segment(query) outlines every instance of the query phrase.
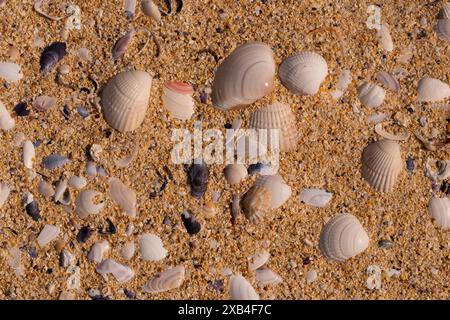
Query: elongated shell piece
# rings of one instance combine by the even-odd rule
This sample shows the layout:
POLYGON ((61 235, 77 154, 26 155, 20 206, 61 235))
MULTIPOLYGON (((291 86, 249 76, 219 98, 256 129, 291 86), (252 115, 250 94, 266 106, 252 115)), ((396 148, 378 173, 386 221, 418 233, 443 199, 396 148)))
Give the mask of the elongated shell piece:
POLYGON ((145 15, 150 17, 156 21, 158 24, 161 20, 161 11, 160 13, 158 6, 152 1, 154 0, 142 0, 141 3, 141 9, 144 14, 145 15))
POLYGON ((108 191, 109 195, 114 201, 118 203, 123 210, 131 217, 135 217, 137 209, 136 208, 137 203, 135 191, 131 189, 124 184, 118 179, 113 177, 109 179, 108 184, 109 188, 108 191))
POLYGON ((38 188, 38 192, 42 195, 46 197, 52 197, 55 193, 55 191, 52 185, 44 180, 41 180, 39 183, 38 188))
POLYGON ((44 226, 44 227, 37 238, 37 241, 40 247, 44 246, 55 239, 59 235, 60 229, 57 227, 53 225, 48 224, 44 226))
POLYGON ((11 190, 7 183, 1 182, 0 183, 0 208, 5 204, 9 196, 11 190))
POLYGON ((18 64, 9 62, 0 62, 0 78, 2 78, 7 81, 16 82, 20 80, 23 76, 21 72, 21 68, 18 64))
POLYGON ((96 242, 96 243, 92 245, 91 249, 88 255, 88 259, 91 261, 96 263, 100 263, 103 259, 103 258, 106 253, 110 248, 108 241, 104 240, 102 241, 96 242))
POLYGON ((343 70, 341 73, 335 90, 331 92, 331 95, 334 100, 336 100, 343 96, 349 85, 352 81, 351 71, 349 70, 343 70))
POLYGON ((28 140, 24 142, 23 149, 23 161, 25 168, 30 169, 32 169, 33 164, 33 160, 35 156, 35 149, 33 143, 29 140, 28 140))
POLYGON ((229 292, 232 300, 259 300, 259 296, 255 290, 249 282, 245 278, 240 275, 233 275, 230 279, 230 285, 229 292))
POLYGON ((140 252, 143 259, 147 261, 158 261, 164 259, 167 255, 167 251, 164 247, 161 238, 153 234, 143 234, 139 240, 140 252))
POLYGON ((398 176, 402 170, 403 166, 403 163, 399 144, 395 141, 386 139, 372 143, 363 150, 362 157, 362 175, 367 182, 378 191, 383 192, 391 191, 395 186, 398 176))
POLYGON ((129 260, 134 256, 135 250, 135 246, 133 242, 128 242, 124 244, 124 245, 121 249, 121 255, 125 260, 129 260))
POLYGON ((163 292, 175 289, 179 287, 183 284, 185 276, 185 268, 182 266, 178 266, 176 267, 170 268, 158 275, 151 279, 145 284, 143 289, 147 293, 154 293, 163 292))
POLYGON ((230 164, 225 167, 224 172, 225 178, 227 182, 231 185, 233 185, 237 184, 243 180, 247 176, 248 172, 246 167, 242 164, 230 164))
POLYGON ((256 280, 259 284, 264 286, 269 285, 275 285, 280 283, 283 282, 281 276, 271 269, 267 267, 260 267, 262 268, 258 268, 255 272, 255 276, 256 280))
POLYGON ((381 87, 372 83, 368 82, 364 82, 363 84, 359 86, 357 90, 358 96, 362 104, 368 107, 373 108, 379 107, 384 101, 385 97, 385 90, 381 87))
POLYGON ((80 189, 84 188, 87 184, 87 182, 85 178, 80 176, 72 176, 69 180, 68 182, 69 186, 76 189, 80 189))
POLYGON ((134 276, 134 272, 130 267, 117 262, 115 260, 111 259, 106 259, 97 265, 96 270, 99 274, 107 274, 111 273, 119 283, 124 283, 130 281, 134 276))
POLYGON ((56 103, 56 99, 52 97, 43 95, 44 96, 39 96, 35 98, 32 104, 35 109, 42 112, 46 112, 52 108, 55 104, 56 103))
POLYGON ((272 91, 274 87, 274 79, 276 68, 272 50, 268 45, 261 43, 251 42, 240 46, 236 49, 224 60, 216 71, 214 81, 212 85, 212 98, 213 106, 222 110, 228 110, 242 105, 246 105, 250 104, 266 95, 272 91))
POLYGON ((248 190, 241 202, 241 206, 246 217, 250 222, 255 223, 261 221, 264 216, 270 211, 271 207, 271 194, 269 190, 261 186, 255 185, 248 190))
POLYGON ((394 45, 390 32, 389 28, 387 24, 382 24, 380 28, 377 32, 378 39, 381 45, 385 51, 389 52, 393 51, 394 47, 394 45))
POLYGON ((131 30, 117 40, 112 50, 112 57, 113 61, 118 59, 124 55, 134 36, 136 34, 136 30, 135 29, 131 29, 131 30))
POLYGON ((437 102, 445 99, 450 96, 450 89, 449 85, 437 79, 434 79, 429 77, 425 77, 419 81, 417 89, 418 100, 421 102, 437 102))
POLYGON ((326 206, 332 198, 332 194, 323 189, 311 188, 309 189, 303 189, 301 192, 299 197, 301 201, 307 204, 315 207, 322 208, 326 206))
POLYGON ((125 71, 117 75, 110 79, 103 90, 101 99, 102 109, 105 119, 111 127, 121 132, 126 132, 134 130, 140 126, 144 120, 146 111, 148 107, 152 82, 152 78, 146 71, 125 71))
POLYGON ((13 119, 8 111, 2 102, 0 100, 0 130, 8 131, 12 129, 15 125, 15 120, 13 119))
POLYGON ((400 85, 398 81, 394 76, 389 73, 384 71, 380 71, 377 75, 377 80, 386 87, 396 93, 398 93, 400 90, 400 85))
POLYGON ((250 127, 257 129, 267 129, 268 133, 267 142, 272 149, 271 138, 272 133, 279 136, 279 146, 281 151, 288 151, 295 150, 297 146, 299 138, 296 119, 294 114, 289 106, 278 102, 276 102, 266 107, 260 108, 251 114, 250 119, 250 127), (276 129, 279 132, 275 132, 276 129))
POLYGON ((321 232, 319 245, 320 249, 326 258, 337 261, 342 262, 357 255, 362 252, 368 247, 369 241, 369 237, 361 224, 355 216, 348 214, 341 214, 333 218, 326 223, 321 232))
POLYGON ((297 95, 314 95, 318 92, 321 85, 328 73, 328 68, 327 63, 322 56, 314 52, 300 52, 284 60, 279 69, 279 76, 282 83, 288 90, 297 95))
POLYGON ((104 207, 105 203, 103 202, 96 204, 93 203, 94 198, 101 195, 101 193, 97 191, 93 190, 84 190, 79 193, 75 201, 76 212, 81 219, 83 219, 90 215, 94 214, 98 214, 104 207))
POLYGON ((283 178, 278 174, 271 175, 259 176, 256 180, 255 185, 261 186, 269 191, 271 196, 271 209, 276 209, 283 205, 290 197, 292 193, 291 186, 287 185, 283 178))
POLYGON ((176 119, 183 120, 189 120, 194 113, 194 101, 191 94, 195 93, 191 84, 175 81, 169 81, 164 86, 164 90, 163 101, 165 106, 171 113, 176 119))
POLYGON ((54 197, 54 201, 57 203, 65 204, 66 205, 70 204, 70 193, 66 192, 68 184, 68 183, 67 179, 60 179, 56 185, 54 197))
POLYGON ((136 4, 137 0, 124 0, 124 8, 125 14, 127 17, 128 18, 133 18, 135 14, 136 4))
POLYGON ((448 197, 440 198, 436 197, 432 197, 429 202, 428 209, 431 215, 435 220, 437 224, 445 230, 450 229, 450 201, 448 197))
POLYGON ((249 257, 249 259, 248 266, 251 271, 255 270, 261 267, 267 263, 270 257, 270 253, 266 250, 261 250, 249 257))

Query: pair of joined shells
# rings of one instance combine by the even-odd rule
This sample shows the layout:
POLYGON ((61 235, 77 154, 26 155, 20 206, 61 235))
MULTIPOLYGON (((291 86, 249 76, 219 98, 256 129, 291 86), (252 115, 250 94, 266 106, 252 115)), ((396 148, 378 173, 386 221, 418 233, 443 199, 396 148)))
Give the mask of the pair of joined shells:
POLYGON ((430 200, 428 207, 429 212, 438 225, 442 227, 445 231, 450 228, 450 199, 447 197, 442 198, 434 197, 430 200))
POLYGON ((144 291, 148 293, 155 293, 168 291, 180 287, 184 281, 185 275, 185 268, 182 266, 178 266, 176 267, 170 268, 158 275, 149 280, 144 286, 144 291))
POLYGON ((446 41, 450 41, 450 3, 446 3, 442 9, 441 9, 439 14, 437 23, 434 27, 434 31, 435 31, 438 37, 446 41))
POLYGON ((336 216, 326 223, 321 232, 319 246, 322 252, 326 258, 337 261, 342 262, 357 255, 365 250, 369 244, 369 237, 361 224, 355 216, 348 214, 341 214, 336 216))
POLYGON ((191 84, 175 81, 169 81, 164 86, 164 90, 163 101, 165 106, 172 114, 176 118, 180 120, 189 120, 194 113, 194 101, 192 97, 194 90, 191 84))
POLYGON ((450 96, 450 88, 448 84, 441 81, 437 79, 434 79, 429 77, 425 77, 419 81, 417 89, 418 100, 421 102, 437 102, 445 99, 450 96))
POLYGON ((152 78, 146 71, 125 71, 117 75, 110 79, 103 90, 101 99, 102 109, 105 119, 111 127, 121 132, 126 132, 134 130, 141 125, 144 120, 149 101, 152 82, 152 78))
POLYGON ((359 86, 357 90, 358 97, 362 104, 368 107, 373 108, 379 107, 384 101, 385 97, 385 90, 381 87, 375 84, 369 82, 365 82, 359 86))

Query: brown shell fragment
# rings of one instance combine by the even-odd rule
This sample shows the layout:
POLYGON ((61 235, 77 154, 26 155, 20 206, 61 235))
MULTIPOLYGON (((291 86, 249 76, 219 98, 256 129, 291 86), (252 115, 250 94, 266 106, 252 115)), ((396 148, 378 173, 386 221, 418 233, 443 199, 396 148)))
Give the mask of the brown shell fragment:
POLYGON ((255 223, 261 221, 264 216, 270 211, 271 205, 271 195, 270 191, 265 188, 260 186, 255 185, 249 189, 241 202, 241 206, 246 217, 250 222, 255 223))

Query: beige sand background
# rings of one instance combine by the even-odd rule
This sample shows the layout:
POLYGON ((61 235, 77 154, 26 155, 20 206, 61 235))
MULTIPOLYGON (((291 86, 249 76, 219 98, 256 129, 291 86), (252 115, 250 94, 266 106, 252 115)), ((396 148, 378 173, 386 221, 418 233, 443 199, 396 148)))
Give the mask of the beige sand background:
MULTIPOLYGON (((0 61, 8 61, 7 50, 11 45, 21 52, 17 60, 25 75, 20 82, 0 87, 0 98, 10 111, 20 101, 31 102, 36 96, 45 94, 57 98, 57 106, 45 115, 32 109, 29 117, 16 117, 16 127, 8 133, 0 133, 0 181, 8 182, 13 190, 8 201, 0 210, 0 299, 58 299, 71 273, 58 265, 59 254, 52 244, 40 249, 34 240, 46 222, 59 226, 67 249, 76 255, 81 273, 81 289, 72 292, 77 299, 89 299, 87 289, 97 289, 112 299, 126 299, 122 289, 133 291, 139 299, 228 299, 228 277, 221 274, 221 268, 230 268, 250 280, 262 299, 449 299, 450 234, 434 224, 427 211, 427 203, 433 193, 430 180, 423 173, 427 157, 449 159, 449 149, 427 152, 413 136, 401 143, 402 158, 413 155, 415 172, 402 171, 395 191, 385 194, 376 193, 360 176, 360 157, 362 150, 376 135, 366 117, 378 111, 392 116, 399 111, 407 119, 409 132, 419 131, 429 135, 434 128, 444 137, 449 111, 418 104, 415 96, 417 81, 426 75, 449 82, 450 47, 431 30, 443 1, 377 1, 382 9, 382 20, 390 25, 396 49, 387 55, 378 44, 375 31, 366 27, 368 1, 185 1, 182 13, 162 18, 160 26, 140 13, 132 22, 125 18, 122 1, 74 1, 82 10, 82 31, 71 31, 67 44, 69 53, 63 60, 72 70, 64 80, 75 85, 74 90, 55 83, 56 68, 47 78, 39 75, 39 59, 42 48, 32 47, 35 28, 46 44, 59 40, 64 21, 54 22, 36 14, 30 1, 7 0, 6 6, 0 9, 0 61), (170 159, 172 128, 192 128, 194 120, 203 119, 203 128, 221 128, 240 113, 246 126, 250 112, 275 100, 289 104, 296 113, 301 140, 297 151, 282 155, 280 172, 293 190, 293 195, 283 207, 271 213, 260 225, 250 225, 242 216, 234 227, 230 221, 229 203, 232 193, 243 193, 253 184, 254 175, 233 189, 225 183, 221 165, 212 166, 207 194, 199 202, 190 196, 182 166, 168 165, 174 177, 160 197, 150 198, 149 193, 156 174, 170 159), (329 73, 318 94, 313 97, 298 97, 291 94, 276 80, 276 89, 268 96, 242 110, 225 113, 196 100, 196 115, 188 122, 173 120, 162 104, 162 84, 170 79, 191 82, 198 92, 211 83, 216 62, 212 56, 201 52, 207 48, 223 59, 237 46, 251 40, 263 41, 273 48, 277 63, 299 50, 315 50, 328 61, 329 73), (106 195, 106 209, 100 214, 81 221, 71 207, 65 208, 38 194, 37 187, 40 177, 30 181, 21 160, 22 150, 11 145, 16 132, 22 132, 33 141, 39 139, 45 142, 36 149, 35 167, 54 182, 64 175, 85 174, 85 148, 94 143, 104 147, 100 162, 111 176, 117 176, 137 191, 139 216, 133 221, 136 228, 131 238, 123 233, 130 220, 106 195), (89 75, 102 85, 112 76, 130 65, 154 75, 151 101, 144 124, 133 133, 122 134, 111 129, 80 88, 92 88, 89 75), (321 228, 328 219, 342 211, 358 217, 371 239, 369 248, 357 257, 341 264, 325 260, 317 246, 321 228), (363 80, 374 80, 378 70, 392 71, 398 65, 407 70, 398 95, 388 91, 385 103, 375 111, 361 106, 356 96, 356 86, 363 80), (86 258, 92 243, 106 238, 112 247, 109 256, 132 266, 137 276, 130 282, 120 286, 111 276, 107 282, 95 270, 95 265, 86 258), (167 258, 159 262, 144 262, 137 253, 129 263, 121 259, 119 249, 128 240, 136 241, 144 231, 160 235, 169 253, 167 258), (141 33, 122 59, 111 65, 111 49, 117 38, 131 27, 145 26, 152 30, 161 44, 161 56, 155 59, 153 42, 137 56, 145 36, 141 33), (187 268, 186 280, 179 289, 157 294, 143 294, 142 286, 149 278, 168 267, 182 264, 187 268), (268 265, 284 279, 282 284, 263 288, 256 285, 253 272, 247 271, 247 259, 258 248, 267 247, 271 255, 268 265), (326 208, 316 209, 301 203, 297 196, 304 187, 321 187, 333 193, 333 199, 326 208), (110 218, 119 229, 115 235, 102 235, 97 232, 83 245, 74 240, 80 227, 88 225, 95 230, 106 225, 105 218, 110 218), (342 100, 334 101, 329 95, 343 69, 350 69, 354 80, 342 100), (40 166, 41 158, 56 152, 69 155, 73 161, 60 170, 48 171, 40 166), (180 213, 189 207, 204 225, 200 234, 190 237, 181 222, 180 213), (26 191, 32 192, 41 210, 42 220, 34 223, 24 211, 20 197, 26 191), (25 274, 22 278, 15 276, 7 262, 7 251, 14 246, 22 247, 22 262, 25 274), (222 192, 214 219, 207 219, 197 210, 216 191, 222 192), (368 265, 377 265, 383 270, 380 290, 368 290, 366 283, 368 265), (136 138, 139 142, 139 154, 129 167, 118 170, 113 161, 130 152, 136 138), (401 50, 411 44, 415 47, 413 58, 405 65, 398 62, 401 50), (76 50, 83 47, 90 49, 92 62, 85 62, 76 56, 76 50), (211 289, 207 281, 223 280, 225 291, 218 292, 211 289), (307 285, 304 275, 311 270, 317 270, 318 280, 307 285), (382 239, 392 239, 394 247, 388 250, 379 248, 377 242, 382 239), (90 111, 90 118, 83 120, 75 110, 80 104, 90 111), (72 112, 70 120, 65 120, 61 112, 65 104, 72 112), (423 129, 417 121, 422 117, 428 118, 428 125, 423 129), (172 223, 172 228, 161 224, 167 213, 172 223), (36 246, 37 258, 31 259, 27 251, 36 246), (390 269, 400 270, 400 276, 387 276, 390 269), (211 249, 211 240, 218 241, 218 249, 211 249), (303 259, 312 258, 311 264, 303 265, 303 259), (415 112, 406 111, 411 105, 415 112)), ((89 179, 88 187, 106 193, 107 177, 89 179)), ((59 1, 52 1, 52 10, 56 15, 59 1)), ((77 191, 71 190, 73 200, 77 191)))

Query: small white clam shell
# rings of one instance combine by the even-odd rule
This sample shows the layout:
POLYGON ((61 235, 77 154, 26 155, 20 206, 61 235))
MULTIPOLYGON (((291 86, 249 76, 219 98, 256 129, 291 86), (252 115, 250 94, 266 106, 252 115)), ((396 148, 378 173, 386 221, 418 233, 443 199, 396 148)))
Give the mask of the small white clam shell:
POLYGON ((254 185, 261 186, 269 191, 271 195, 271 208, 274 209, 281 207, 290 197, 292 193, 292 190, 290 186, 285 183, 284 179, 278 174, 273 175, 267 175, 263 176, 259 175, 254 185))
POLYGON ((5 204, 9 196, 10 192, 11 189, 10 189, 9 185, 3 182, 0 182, 0 208, 5 204))
POLYGON ((88 255, 88 259, 93 262, 98 263, 99 263, 103 260, 104 256, 110 248, 108 241, 104 240, 103 241, 95 242, 97 243, 93 244, 88 255))
POLYGON ((86 173, 88 177, 95 177, 97 174, 97 168, 95 162, 91 161, 88 161, 86 164, 86 173))
POLYGON ((259 296, 255 290, 252 286, 243 276, 239 275, 233 275, 230 279, 230 285, 229 292, 232 300, 259 300, 259 296))
POLYGON ((255 272, 255 276, 257 283, 264 286, 267 285, 275 285, 280 283, 283 282, 281 276, 271 269, 267 267, 260 267, 262 268, 258 268, 255 272))
POLYGON ((266 250, 261 250, 249 257, 249 259, 248 266, 251 271, 255 270, 261 267, 267 263, 270 257, 270 253, 266 250))
POLYGON ((389 52, 393 51, 394 47, 394 45, 390 32, 389 26, 386 24, 382 24, 380 28, 377 32, 378 39, 381 45, 385 51, 389 52))
POLYGON ((23 76, 21 72, 21 68, 18 64, 9 62, 0 62, 0 78, 2 78, 7 81, 16 82, 20 80, 23 76))
POLYGON ((108 193, 111 198, 131 217, 135 217, 137 209, 136 208, 136 195, 135 191, 131 189, 124 184, 118 179, 113 177, 108 180, 108 187, 109 185, 108 193))
POLYGON ((445 99, 450 96, 450 89, 449 85, 437 79, 434 79, 429 77, 425 77, 419 81, 417 89, 418 100, 421 102, 437 102, 445 99))
POLYGON ((245 179, 248 173, 247 168, 242 164, 230 164, 225 167, 224 173, 226 181, 231 185, 233 185, 237 184, 243 180, 244 179, 245 179))
POLYGON ((143 13, 147 16, 149 16, 153 19, 158 23, 161 21, 161 11, 160 13, 158 6, 152 1, 154 0, 142 0, 141 3, 141 9, 143 13))
POLYGON ((194 113, 194 101, 192 97, 194 90, 191 84, 176 81, 169 81, 164 86, 164 90, 163 101, 165 106, 171 113, 176 119, 183 120, 189 120, 194 113))
POLYGON ((301 201, 307 204, 315 207, 322 208, 326 206, 330 201, 332 198, 332 193, 330 193, 323 189, 314 188, 311 188, 307 189, 303 189, 300 194, 299 197, 300 201, 301 201))
POLYGON ((358 95, 358 99, 359 98, 362 104, 368 107, 373 108, 379 107, 384 101, 385 97, 385 90, 381 87, 375 84, 369 82, 365 82, 357 88, 358 95))
POLYGON ((42 230, 37 238, 37 241, 40 247, 43 247, 50 242, 57 238, 58 234, 59 236, 60 229, 54 225, 46 224, 42 230))
POLYGON ((105 203, 103 202, 96 204, 93 203, 94 198, 101 195, 101 193, 97 191, 93 190, 84 190, 79 193, 76 198, 75 202, 76 212, 81 219, 85 218, 89 215, 94 214, 98 214, 104 207, 105 203))
POLYGON ((56 185, 54 197, 54 200, 56 203, 69 204, 70 200, 70 198, 68 199, 64 199, 64 195, 66 191, 68 186, 68 182, 67 179, 60 179, 56 185))
POLYGON ((87 184, 87 182, 85 178, 80 176, 72 176, 69 180, 68 182, 69 186, 76 189, 80 189, 84 188, 87 184))
POLYGON ((448 197, 440 198, 436 197, 432 197, 429 202, 428 209, 431 215, 435 220, 437 224, 445 230, 450 229, 450 200, 448 197))
POLYGON ((104 260, 96 266, 96 271, 100 274, 112 274, 119 283, 124 283, 130 281, 134 276, 134 271, 130 267, 117 262, 111 258, 104 260))
POLYGON ((2 130, 7 131, 12 129, 15 125, 15 120, 13 119, 3 103, 0 100, 0 130, 2 130))
POLYGON ((38 192, 42 195, 46 197, 50 197, 54 196, 55 192, 55 191, 52 185, 46 181, 45 180, 41 180, 39 183, 38 188, 38 192))
POLYGON ((153 234, 143 234, 139 240, 140 252, 143 259, 147 261, 158 261, 164 259, 167 255, 167 250, 164 248, 162 240, 157 236, 153 234))
POLYGON ((125 260, 129 260, 134 256, 135 250, 135 246, 134 242, 126 242, 121 249, 121 255, 125 260))
POLYGON ((341 262, 353 257, 364 251, 369 246, 369 237, 361 224, 355 216, 348 214, 341 214, 331 219, 326 223, 321 232, 319 246, 322 252, 326 258, 341 262))
POLYGON ((319 90, 320 86, 328 74, 328 67, 324 58, 320 55, 314 52, 300 52, 284 60, 279 69, 279 76, 282 83, 287 89, 297 95, 315 95, 319 90))
POLYGON ((33 164, 33 160, 35 156, 35 149, 33 144, 30 140, 26 140, 23 145, 23 161, 25 168, 30 169, 32 169, 33 164))
POLYGON ((163 292, 178 288, 183 284, 185 276, 185 268, 182 266, 178 266, 176 267, 170 268, 158 275, 149 280, 144 286, 143 290, 147 293, 154 293, 163 292))

